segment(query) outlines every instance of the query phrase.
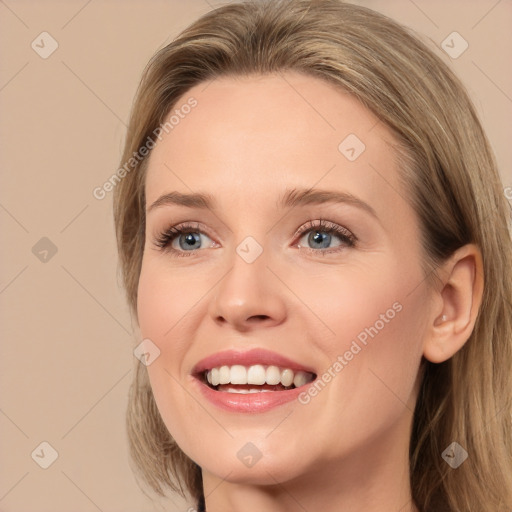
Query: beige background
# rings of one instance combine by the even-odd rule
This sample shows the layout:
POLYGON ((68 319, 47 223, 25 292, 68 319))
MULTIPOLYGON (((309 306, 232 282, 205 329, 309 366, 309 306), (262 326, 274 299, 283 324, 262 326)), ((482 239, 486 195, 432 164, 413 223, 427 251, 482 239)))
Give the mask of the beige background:
MULTIPOLYGON (((0 284, 1 319, 0 386, 0 512, 186 511, 188 506, 177 497, 154 506, 140 491, 128 465, 124 415, 134 362, 130 320, 118 280, 110 195, 101 201, 94 198, 91 191, 105 182, 117 168, 130 106, 141 72, 151 55, 201 14, 222 3, 210 0, 178 1, 46 1, 0 0, 0 95, 2 148, 1 152, 0 221, 2 240, 0 284), (30 46, 42 31, 48 31, 60 46, 51 56, 44 60, 30 46), (31 250, 42 237, 49 238, 58 250, 43 263, 31 250), (49 456, 49 449, 37 447, 46 440, 60 455, 47 470, 35 463, 49 456)), ((512 2, 508 0, 439 1, 416 0, 367 0, 357 2, 383 12, 417 30, 463 79, 475 101, 499 161, 505 187, 512 187, 511 127, 512 123, 512 34, 512 2), (451 59, 439 48, 442 41, 455 30, 469 42, 469 47, 458 59, 451 59)))

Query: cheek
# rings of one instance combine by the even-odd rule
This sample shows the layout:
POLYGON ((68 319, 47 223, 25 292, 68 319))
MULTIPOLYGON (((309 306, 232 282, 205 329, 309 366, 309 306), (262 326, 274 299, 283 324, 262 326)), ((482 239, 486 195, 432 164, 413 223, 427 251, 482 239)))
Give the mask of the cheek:
MULTIPOLYGON (((312 337, 316 349, 325 355, 324 377, 330 390, 325 395, 332 403, 339 404, 339 408, 331 409, 328 415, 351 411, 351 417, 360 419, 379 416, 379 422, 400 414, 411 399, 421 359, 423 335, 425 327, 427 297, 423 286, 418 286, 423 279, 420 267, 404 261, 399 262, 383 256, 372 268, 353 266, 349 269, 329 274, 329 279, 303 280, 300 295, 308 298, 308 304, 328 329, 323 336, 312 337)), ((338 420, 331 418, 333 425, 338 420)))
POLYGON ((186 342, 188 338, 183 331, 187 313, 193 300, 187 297, 186 288, 181 289, 175 278, 171 277, 168 272, 153 263, 143 263, 139 281, 137 301, 138 321, 141 337, 149 340, 158 347, 160 354, 147 368, 155 398, 160 406, 166 394, 166 408, 169 404, 167 399, 175 395, 172 391, 181 379, 181 362, 187 349, 186 342))
MULTIPOLYGON (((423 279, 420 268, 411 264, 408 268, 407 262, 394 260, 389 257, 383 256, 374 258, 372 266, 355 263, 349 267, 340 267, 339 271, 329 268, 325 273, 313 275, 307 272, 287 277, 289 281, 294 283, 294 290, 297 296, 305 298, 304 303, 309 308, 310 328, 316 323, 318 327, 316 331, 319 336, 315 336, 315 330, 311 330, 311 340, 316 343, 322 351, 334 356, 349 349, 352 341, 356 340, 363 346, 369 348, 372 340, 387 339, 391 343, 379 344, 382 350, 391 349, 404 341, 400 333, 404 331, 413 332, 421 321, 424 297, 419 286, 423 279)), ((411 342, 418 338, 417 331, 411 342)), ((395 356, 400 357, 400 352, 395 352, 395 356)))
MULTIPOLYGON (((198 275, 191 282, 190 273, 182 272, 178 269, 169 270, 164 264, 154 260, 143 263, 139 281, 137 302, 138 312, 138 318, 141 334, 144 338, 150 338, 159 348, 162 355, 166 355, 172 347, 173 356, 179 354, 187 348, 186 343, 189 338, 184 332, 185 326, 190 324, 194 317, 194 313, 208 289, 201 286, 202 278, 198 275)), ((178 362, 179 358, 174 357, 166 362, 178 362)))
POLYGON ((138 322, 142 339, 148 338, 159 348, 160 354, 147 368, 150 383, 157 407, 164 422, 172 437, 178 441, 180 446, 187 447, 188 434, 186 423, 176 418, 198 415, 197 411, 193 410, 194 404, 187 400, 183 388, 184 384, 182 368, 182 362, 187 350, 189 337, 183 330, 192 307, 197 301, 197 289, 193 293, 194 288, 180 282, 177 272, 169 272, 155 261, 144 262, 139 280, 137 303, 138 322))
POLYGON ((143 263, 141 274, 139 280, 137 300, 138 321, 142 336, 150 339, 157 344, 166 331, 172 327, 171 321, 173 316, 172 309, 174 304, 169 299, 169 290, 170 284, 166 279, 165 273, 157 273, 155 269, 148 265, 143 263))

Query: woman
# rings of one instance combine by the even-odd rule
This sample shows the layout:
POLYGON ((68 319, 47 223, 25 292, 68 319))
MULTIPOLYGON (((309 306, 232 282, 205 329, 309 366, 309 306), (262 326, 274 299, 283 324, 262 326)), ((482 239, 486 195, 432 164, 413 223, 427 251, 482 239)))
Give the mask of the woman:
POLYGON ((126 169, 115 191, 114 212, 121 266, 129 304, 140 330, 137 351, 146 355, 137 366, 126 417, 131 453, 137 472, 152 489, 163 496, 165 487, 191 497, 199 510, 448 511, 509 511, 512 506, 511 426, 512 298, 509 211, 491 150, 465 89, 445 64, 403 27, 370 9, 335 1, 294 0, 233 3, 206 14, 153 57, 144 73, 133 108, 121 168, 126 169))

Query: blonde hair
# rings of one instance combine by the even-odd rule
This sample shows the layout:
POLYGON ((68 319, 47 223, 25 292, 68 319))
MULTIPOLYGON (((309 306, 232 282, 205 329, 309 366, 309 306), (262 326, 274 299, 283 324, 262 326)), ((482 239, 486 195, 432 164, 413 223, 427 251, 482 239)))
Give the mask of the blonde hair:
MULTIPOLYGON (((419 510, 482 512, 512 510, 512 452, 511 419, 512 307, 510 207, 505 197, 493 154, 466 90, 447 65, 405 27, 369 9, 335 0, 255 0, 229 4, 205 14, 153 57, 145 69, 132 110, 122 162, 127 162, 147 141, 183 95, 200 82, 218 77, 298 71, 333 83, 354 96, 392 130, 397 140, 401 176, 422 227, 425 279, 434 284, 437 266, 464 244, 476 243, 482 252, 485 281, 482 303, 471 338, 451 359, 438 365, 423 360, 421 387, 414 415, 410 452, 410 469, 412 494, 419 510), (459 468, 452 470, 440 455, 455 440, 470 454, 459 468)), ((131 456, 139 477, 162 497, 165 487, 204 501, 200 468, 179 449, 165 426, 154 401, 146 369, 137 361, 127 412, 127 426, 131 456)), ((143 158, 119 183, 114 190, 114 215, 121 270, 131 312, 137 316, 137 290, 145 238, 145 205, 144 186, 147 158, 143 158)))

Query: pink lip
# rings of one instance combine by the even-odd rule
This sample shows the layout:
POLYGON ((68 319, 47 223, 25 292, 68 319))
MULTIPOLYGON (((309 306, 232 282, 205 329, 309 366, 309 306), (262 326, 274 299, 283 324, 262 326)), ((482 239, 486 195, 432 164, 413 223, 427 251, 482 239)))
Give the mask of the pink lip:
POLYGON ((232 393, 214 390, 205 383, 201 374, 206 370, 224 365, 231 366, 237 364, 248 366, 256 364, 273 365, 298 371, 305 371, 315 374, 314 370, 277 353, 257 348, 245 351, 228 350, 211 355, 203 359, 196 364, 192 372, 194 376, 194 386, 197 386, 202 396, 221 409, 232 412, 256 413, 263 412, 296 399, 300 393, 304 391, 307 385, 292 389, 281 391, 250 393, 246 394, 232 393))
POLYGON ((224 365, 231 366, 237 364, 245 366, 249 366, 257 364, 268 365, 273 365, 298 371, 300 370, 312 373, 316 372, 309 367, 303 365, 277 353, 264 349, 257 348, 246 351, 229 350, 216 353, 201 360, 194 366, 192 373, 196 375, 204 371, 215 367, 219 367, 224 365))
POLYGON ((292 389, 283 391, 263 392, 243 394, 218 391, 213 389, 198 379, 194 379, 194 385, 199 387, 200 394, 216 406, 222 409, 230 412, 253 413, 261 413, 296 399, 301 392, 303 392, 307 385, 292 389))

